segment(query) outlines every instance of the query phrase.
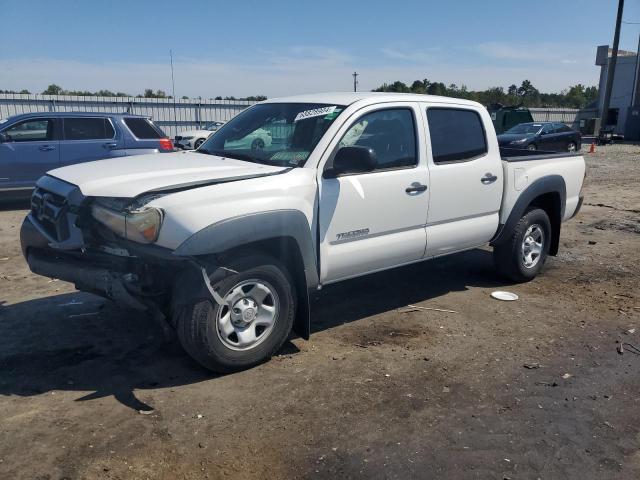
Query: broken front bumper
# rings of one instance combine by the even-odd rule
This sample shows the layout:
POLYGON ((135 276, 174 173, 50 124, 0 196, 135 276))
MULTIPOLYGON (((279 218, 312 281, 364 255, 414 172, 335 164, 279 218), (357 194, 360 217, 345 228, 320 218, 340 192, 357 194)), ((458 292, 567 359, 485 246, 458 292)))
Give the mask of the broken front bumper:
POLYGON ((147 310, 154 305, 152 300, 157 299, 164 293, 172 275, 185 266, 185 260, 160 247, 145 245, 129 245, 130 241, 122 244, 121 252, 127 252, 129 256, 122 256, 84 248, 69 250, 54 248, 56 244, 33 217, 29 215, 24 220, 20 233, 22 252, 32 272, 47 277, 54 278, 73 283, 78 290, 89 292, 112 300, 122 307, 140 310, 147 310))

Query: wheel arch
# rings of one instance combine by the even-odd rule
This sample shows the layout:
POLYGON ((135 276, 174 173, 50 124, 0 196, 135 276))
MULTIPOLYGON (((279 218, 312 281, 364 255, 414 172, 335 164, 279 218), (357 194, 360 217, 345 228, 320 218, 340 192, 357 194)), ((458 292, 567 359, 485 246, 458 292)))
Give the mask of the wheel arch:
POLYGON ((296 288, 298 306, 294 323, 294 332, 308 340, 310 332, 310 316, 309 293, 317 288, 319 281, 315 248, 308 220, 302 212, 297 210, 274 210, 235 217, 221 221, 204 228, 187 239, 173 253, 178 256, 215 258, 222 268, 226 259, 243 251, 251 251, 269 254, 284 263, 292 277, 296 288))
POLYGON ((527 211, 533 207, 539 208, 545 211, 549 217, 551 225, 551 242, 549 248, 549 254, 554 255, 558 254, 561 225, 565 210, 566 202, 566 186, 563 177, 559 175, 549 175, 538 179, 522 192, 515 204, 506 222, 502 225, 497 234, 491 242, 492 245, 497 245, 507 240, 518 222, 527 211))

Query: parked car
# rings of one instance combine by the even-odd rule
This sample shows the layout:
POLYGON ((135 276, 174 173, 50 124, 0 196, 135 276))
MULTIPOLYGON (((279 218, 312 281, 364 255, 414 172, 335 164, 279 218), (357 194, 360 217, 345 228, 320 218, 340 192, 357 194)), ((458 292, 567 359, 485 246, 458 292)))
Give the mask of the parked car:
POLYGON ((197 149, 209 136, 220 128, 226 122, 218 121, 214 121, 206 124, 202 129, 182 131, 174 137, 174 144, 176 148, 185 149, 197 149))
POLYGON ((514 126, 523 123, 533 122, 533 118, 530 110, 525 107, 519 106, 504 106, 500 104, 491 104, 488 108, 496 133, 500 134, 508 130, 514 126))
POLYGON ((540 150, 548 152, 574 152, 581 149, 581 134, 562 123, 552 122, 531 122, 518 125, 498 136, 499 146, 514 149, 526 149, 531 151, 540 150))
MULTIPOLYGON (((59 168, 40 179, 21 231, 22 252, 34 273, 75 283, 76 288, 105 296, 124 306, 152 313, 168 331, 174 330, 188 354, 211 370, 227 372, 251 367, 273 356, 294 329, 304 339, 310 334, 310 294, 329 284, 490 244, 499 273, 518 283, 534 279, 549 256, 558 254, 561 223, 575 216, 581 207, 585 161, 580 155, 531 155, 519 149, 520 157, 502 157, 488 111, 476 102, 450 98, 388 93, 331 93, 270 100, 254 105, 235 117, 195 151, 143 156, 134 161, 118 159, 59 168), (268 149, 251 149, 255 131, 275 122, 292 128, 268 149)), ((437 281, 425 275, 424 282, 437 281)))
POLYGON ((161 152, 173 151, 172 143, 161 130, 146 117, 126 114, 64 112, 48 112, 17 115, 0 121, 0 192, 17 194, 33 189, 37 180, 50 170, 72 164, 110 158, 161 152))

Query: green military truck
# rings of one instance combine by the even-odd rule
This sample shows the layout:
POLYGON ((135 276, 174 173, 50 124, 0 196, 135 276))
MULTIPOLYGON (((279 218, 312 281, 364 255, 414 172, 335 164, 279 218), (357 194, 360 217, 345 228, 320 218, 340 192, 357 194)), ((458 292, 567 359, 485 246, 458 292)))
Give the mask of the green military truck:
POLYGON ((506 106, 498 104, 494 104, 487 107, 490 114, 497 135, 509 130, 513 126, 523 123, 529 123, 534 121, 530 111, 526 107, 506 106))

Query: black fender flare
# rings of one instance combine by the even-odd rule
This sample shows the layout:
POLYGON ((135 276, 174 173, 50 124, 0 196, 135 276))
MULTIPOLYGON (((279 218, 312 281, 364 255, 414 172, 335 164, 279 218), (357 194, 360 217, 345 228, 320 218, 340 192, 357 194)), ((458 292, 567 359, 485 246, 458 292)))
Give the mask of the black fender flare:
POLYGON ((188 238, 174 251, 174 255, 185 257, 195 257, 205 255, 219 254, 239 247, 261 241, 288 237, 294 240, 298 247, 302 264, 302 274, 293 280, 297 283, 304 283, 303 288, 298 288, 298 310, 294 325, 294 331, 303 338, 308 339, 310 334, 310 312, 309 295, 311 291, 316 290, 319 284, 319 279, 316 250, 310 226, 306 216, 300 210, 286 209, 247 214, 234 217, 212 224, 195 233, 188 238))
POLYGON ((558 250, 561 224, 565 213, 566 201, 566 185, 563 177, 559 175, 548 175, 540 178, 531 183, 520 195, 511 211, 507 220, 499 229, 496 235, 491 241, 491 245, 499 245, 508 239, 515 226, 525 213, 527 209, 537 197, 550 193, 557 193, 560 197, 560 211, 555 221, 551 218, 553 232, 550 247, 550 254, 555 255, 558 250))

